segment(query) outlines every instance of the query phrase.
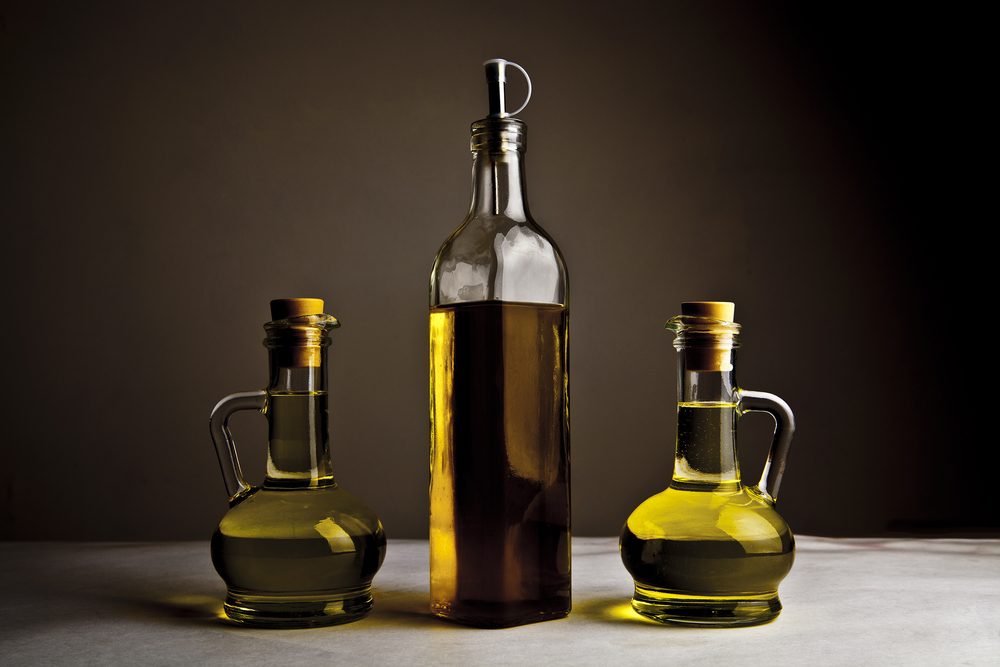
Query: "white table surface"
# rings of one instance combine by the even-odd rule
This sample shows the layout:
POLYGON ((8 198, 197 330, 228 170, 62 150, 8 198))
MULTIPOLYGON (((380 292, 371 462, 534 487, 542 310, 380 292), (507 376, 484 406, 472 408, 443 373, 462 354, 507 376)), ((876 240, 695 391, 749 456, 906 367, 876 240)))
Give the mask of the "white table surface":
POLYGON ((630 610, 631 579, 620 563, 615 538, 575 538, 573 545, 573 613, 565 619, 501 630, 472 629, 439 621, 428 614, 427 541, 390 540, 386 561, 375 580, 375 609, 366 619, 347 625, 305 630, 256 630, 230 626, 219 619, 224 586, 212 568, 207 543, 0 543, 0 665, 75 664, 302 665, 393 664, 475 665, 482 664, 708 665, 740 662, 748 665, 1000 664, 1000 540, 831 539, 799 536, 794 569, 779 589, 785 611, 770 625, 732 629, 708 629, 665 626, 644 620, 630 610))

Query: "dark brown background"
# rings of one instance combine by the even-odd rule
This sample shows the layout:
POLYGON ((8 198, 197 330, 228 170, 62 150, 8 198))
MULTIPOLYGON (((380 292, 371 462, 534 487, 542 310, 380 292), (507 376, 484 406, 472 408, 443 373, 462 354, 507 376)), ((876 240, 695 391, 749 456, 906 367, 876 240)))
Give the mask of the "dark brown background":
MULTIPOLYGON (((968 294, 970 283, 958 267, 975 265, 983 239, 969 233, 967 202, 983 180, 970 165, 984 116, 976 100, 974 17, 754 3, 478 3, 119 3, 4 5, 2 13, 5 416, 0 473, 0 536, 10 539, 206 539, 226 507, 208 433, 207 412, 224 393, 261 387, 266 377, 262 333, 269 298, 323 296, 343 323, 331 351, 334 461, 340 482, 376 507, 391 538, 426 535, 428 464, 426 350, 427 279, 434 253, 465 214, 469 193, 468 125, 487 108, 481 60, 502 55, 526 66, 536 93, 522 117, 530 126, 528 173, 533 214, 561 245, 571 270, 574 528, 581 535, 616 534, 632 507, 668 482, 672 457, 674 381, 672 338, 661 326, 687 298, 732 299, 746 331, 739 375, 744 386, 782 394, 800 422, 779 507, 797 532, 836 535, 934 532, 984 534, 999 525, 985 484, 971 484, 996 456, 990 437, 972 440, 969 420, 980 415, 959 349, 991 350, 987 332, 949 328, 946 298, 968 294)), ((770 423, 758 415, 741 426, 741 460, 748 479, 760 472, 770 423)), ((233 427, 254 477, 263 471, 263 420, 246 414, 233 427)))

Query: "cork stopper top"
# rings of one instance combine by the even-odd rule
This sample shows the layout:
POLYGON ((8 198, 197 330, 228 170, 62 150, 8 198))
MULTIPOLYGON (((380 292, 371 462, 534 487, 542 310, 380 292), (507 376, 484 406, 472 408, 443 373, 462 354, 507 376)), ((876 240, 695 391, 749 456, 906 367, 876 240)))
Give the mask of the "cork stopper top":
POLYGON ((714 371, 729 372, 733 370, 733 351, 739 346, 738 337, 741 326, 734 321, 735 307, 734 302, 710 301, 688 301, 681 304, 681 314, 670 319, 665 326, 677 334, 673 345, 682 353, 685 363, 685 369, 692 371, 714 371))
POLYGON ((272 352, 272 361, 282 367, 321 367, 323 359, 322 350, 330 344, 328 332, 340 325, 335 317, 324 313, 324 300, 316 298, 286 298, 271 300, 270 305, 272 321, 266 323, 264 327, 267 332, 265 344, 272 352))
POLYGON ((728 322, 733 322, 735 318, 735 304, 732 302, 710 301, 691 301, 681 303, 681 315, 688 316, 705 317, 728 322))
POLYGON ((271 314, 272 320, 281 320, 308 315, 322 314, 324 311, 324 303, 323 299, 315 298, 285 298, 272 300, 270 303, 271 314))

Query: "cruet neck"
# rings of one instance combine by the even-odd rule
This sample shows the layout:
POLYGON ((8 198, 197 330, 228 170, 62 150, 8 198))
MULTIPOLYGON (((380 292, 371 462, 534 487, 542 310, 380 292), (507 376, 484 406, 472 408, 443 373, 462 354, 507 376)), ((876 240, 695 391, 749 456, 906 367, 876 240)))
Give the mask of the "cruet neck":
POLYGON ((735 423, 739 398, 735 374, 735 358, 740 326, 733 321, 733 304, 726 302, 689 302, 682 305, 682 314, 670 319, 665 326, 676 333, 675 344, 678 362, 676 455, 671 487, 695 490, 740 489, 739 467, 736 458, 735 423))
POLYGON ((264 487, 271 489, 297 489, 323 487, 334 484, 329 448, 327 374, 327 354, 330 343, 330 331, 340 325, 336 318, 323 312, 323 301, 316 299, 285 299, 272 302, 272 320, 265 325, 267 336, 263 344, 268 348, 270 373, 265 411, 269 424, 267 471, 264 487))
MULTIPOLYGON (((301 384, 300 378, 313 378, 318 381, 325 377, 326 350, 330 344, 329 332, 338 327, 340 323, 334 316, 322 313, 313 314, 295 314, 270 321, 264 326, 267 336, 264 342, 269 352, 271 376, 270 386, 285 386, 285 389, 292 390, 292 386, 301 384)), ((301 390, 312 390, 311 386, 304 386, 301 390)))

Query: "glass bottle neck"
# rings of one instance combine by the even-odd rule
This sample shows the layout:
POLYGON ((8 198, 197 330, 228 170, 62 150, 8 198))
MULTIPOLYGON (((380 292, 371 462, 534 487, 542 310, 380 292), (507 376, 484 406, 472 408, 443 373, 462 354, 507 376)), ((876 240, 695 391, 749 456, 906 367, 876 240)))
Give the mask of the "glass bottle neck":
POLYGON ((270 362, 270 379, 267 389, 267 406, 265 412, 269 427, 267 466, 264 488, 275 489, 315 488, 334 484, 329 445, 327 377, 326 367, 327 351, 325 346, 310 350, 310 355, 290 354, 288 348, 276 347, 269 350, 270 362))
POLYGON ((736 429, 738 393, 730 352, 730 362, 723 366, 727 370, 704 370, 705 364, 698 363, 703 357, 703 351, 691 351, 681 348, 678 355, 678 394, 676 451, 671 487, 695 490, 739 490, 740 476, 736 452, 736 429))
POLYGON ((471 218, 502 216, 517 221, 527 221, 530 217, 527 204, 523 154, 520 150, 512 149, 499 151, 484 148, 474 151, 472 197, 470 212, 471 218))

